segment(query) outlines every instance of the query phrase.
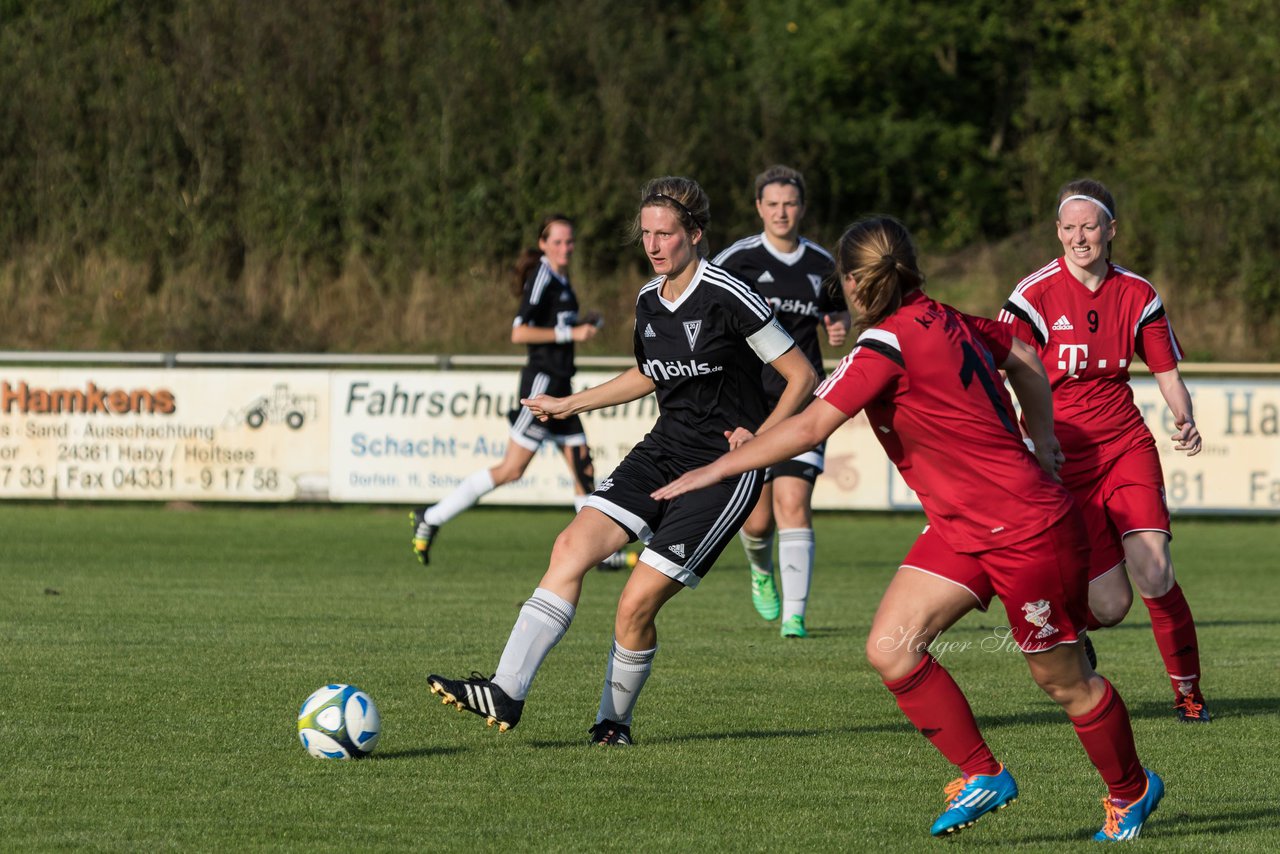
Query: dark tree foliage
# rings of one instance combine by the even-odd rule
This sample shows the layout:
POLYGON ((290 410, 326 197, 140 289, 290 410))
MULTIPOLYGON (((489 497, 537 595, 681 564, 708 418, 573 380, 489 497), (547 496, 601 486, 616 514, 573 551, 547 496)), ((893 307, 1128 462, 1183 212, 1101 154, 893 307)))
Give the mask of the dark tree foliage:
MULTIPOLYGON (((750 195, 753 174, 776 161, 795 165, 811 180, 810 218, 818 238, 833 239, 845 222, 871 210, 898 214, 933 251, 953 251, 1049 224, 1057 185, 1090 174, 1112 184, 1120 201, 1125 262, 1171 279, 1188 299, 1231 295, 1262 325, 1280 310, 1280 5, 1265 0, 1221 4, 1160 0, 976 0, 972 2, 711 0, 398 2, 391 0, 146 0, 0 1, 0 260, 27 264, 34 252, 57 272, 102 252, 140 266, 153 293, 180 270, 201 269, 216 281, 235 283, 248 263, 287 263, 338 274, 356 261, 390 294, 423 273, 466 287, 465 271, 499 265, 532 240, 532 225, 549 209, 576 215, 585 269, 601 274, 634 267, 641 258, 622 244, 643 181, 657 174, 688 174, 703 183, 713 200, 713 247, 758 227, 750 195)), ((224 316, 236 313, 233 295, 200 297, 224 316)))

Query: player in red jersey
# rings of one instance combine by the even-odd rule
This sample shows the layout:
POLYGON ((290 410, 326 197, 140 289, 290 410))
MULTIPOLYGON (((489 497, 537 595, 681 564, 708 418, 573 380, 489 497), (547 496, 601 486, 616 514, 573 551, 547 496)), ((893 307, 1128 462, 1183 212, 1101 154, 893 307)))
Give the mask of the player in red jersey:
POLYGON ((1158 449, 1133 398, 1128 369, 1136 352, 1152 372, 1174 419, 1174 448, 1193 456, 1201 450, 1201 438, 1194 421, 1191 398, 1176 365, 1183 355, 1152 283, 1109 261, 1110 246, 1116 232, 1114 197, 1100 182, 1084 179, 1070 182, 1059 191, 1057 230, 1065 254, 1019 283, 999 315, 1017 337, 1034 347, 1048 370, 1054 395, 1055 431, 1066 459, 1059 476, 1083 509, 1093 548, 1089 577, 1090 626, 1094 628, 1120 623, 1132 604, 1131 577, 1149 611, 1156 642, 1175 692, 1175 713, 1182 722, 1209 722, 1210 716, 1200 689, 1200 666, 1196 628, 1192 614, 1175 576, 1170 551, 1171 532, 1158 449))
POLYGON ((905 715, 963 775, 947 787, 948 805, 930 829, 938 837, 959 830, 1017 798, 1017 785, 983 739, 963 692, 928 651, 929 644, 973 608, 986 608, 992 589, 1003 600, 1012 632, 1038 685, 1067 713, 1086 752, 1108 786, 1105 823, 1094 839, 1111 842, 1135 837, 1163 794, 1163 781, 1139 763, 1127 711, 1118 692, 1090 667, 1078 642, 1085 625, 1088 546, 1078 508, 1052 474, 1062 460, 1053 432, 1052 397, 1046 374, 1034 352, 999 323, 965 315, 926 296, 909 233, 892 217, 876 217, 856 223, 843 234, 836 252, 837 272, 850 305, 864 316, 855 348, 816 392, 817 399, 803 411, 724 456, 653 493, 662 501, 742 472, 781 461, 827 438, 846 420, 864 409, 883 448, 919 497, 929 521, 886 590, 872 624, 866 653, 905 715), (1036 443, 1035 455, 1022 443, 1009 397, 998 375, 1003 368, 1023 407, 1026 427, 1036 443))

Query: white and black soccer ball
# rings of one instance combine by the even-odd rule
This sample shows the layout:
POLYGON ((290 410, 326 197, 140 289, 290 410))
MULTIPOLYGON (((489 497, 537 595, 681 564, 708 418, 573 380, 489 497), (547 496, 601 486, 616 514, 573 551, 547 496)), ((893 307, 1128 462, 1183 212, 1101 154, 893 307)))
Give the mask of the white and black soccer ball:
POLYGON ((337 759, 358 758, 373 752, 381 732, 380 715, 371 698, 354 686, 346 684, 330 684, 312 693, 303 703, 298 714, 297 729, 300 741, 309 754, 317 758, 337 759))

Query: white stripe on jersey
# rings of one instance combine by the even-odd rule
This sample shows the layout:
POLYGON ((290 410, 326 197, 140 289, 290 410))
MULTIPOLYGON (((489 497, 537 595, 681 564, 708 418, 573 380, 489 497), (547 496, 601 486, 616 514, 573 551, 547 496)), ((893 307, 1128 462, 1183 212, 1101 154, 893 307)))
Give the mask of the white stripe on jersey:
MULTIPOLYGON (((513 426, 513 431, 521 433, 527 430, 534 418, 532 411, 522 406, 513 426)), ((531 385, 530 398, 534 397, 545 392, 550 382, 550 374, 539 372, 535 376, 531 385)))
POLYGON ((658 290, 665 279, 666 278, 661 276, 647 282, 640 290, 637 296, 637 305, 641 297, 647 292, 658 290))
MULTIPOLYGON (((1040 335, 1041 341, 1047 341, 1049 337, 1049 330, 1048 325, 1044 318, 1026 299, 1021 293, 1016 292, 1009 297, 1008 302, 1012 303, 1022 310, 1040 335)), ((999 318, 1005 322, 1010 322, 1016 317, 1006 311, 1002 311, 999 318)))
POLYGON ((714 258, 712 264, 721 265, 728 259, 738 253, 761 245, 763 239, 763 235, 757 234, 737 241, 725 249, 714 258))
POLYGON ((890 346, 901 355, 901 349, 898 338, 894 333, 882 329, 872 328, 865 331, 858 337, 857 341, 860 345, 863 341, 872 340, 877 341, 890 346))
MULTIPOLYGON (((1153 304, 1162 306, 1162 302, 1151 282, 1145 278, 1129 270, 1118 265, 1113 265, 1117 271, 1150 287, 1153 297, 1153 301, 1147 305, 1134 329, 1134 336, 1136 342, 1138 332, 1152 311, 1153 304)), ((1177 361, 1182 361, 1184 356, 1173 333, 1172 324, 1166 315, 1165 321, 1168 329, 1171 349, 1177 361)))
POLYGON ((710 550, 728 533, 740 526, 737 522, 748 504, 752 504, 751 497, 760 474, 759 469, 743 473, 739 479, 734 491, 722 512, 698 546, 691 557, 685 562, 684 567, 687 571, 695 572, 710 550))
POLYGON ((818 244, 813 242, 806 238, 801 237, 800 242, 805 246, 815 251, 823 256, 834 264, 834 258, 825 248, 818 244))
POLYGON ((1153 299, 1146 304, 1135 324, 1133 331, 1134 338, 1136 339, 1141 329, 1151 318, 1153 314, 1162 309, 1162 303, 1158 295, 1153 295, 1153 299))
MULTIPOLYGON (((1017 301, 1012 298, 1020 295, 1033 285, 1053 275, 1059 268, 1057 259, 1021 280, 1015 288, 1009 300, 1022 307, 1026 300, 1017 301)), ((1015 316, 1003 309, 997 316, 998 321, 1008 323, 1014 320, 1015 316)), ((1038 313, 1032 312, 1034 316, 1038 317, 1038 313)))
POLYGON ((734 295, 746 306, 762 320, 769 318, 772 314, 771 306, 752 288, 721 268, 707 265, 703 272, 703 279, 713 285, 734 295))
POLYGON ((862 348, 856 345, 851 352, 841 359, 838 365, 818 387, 814 393, 814 397, 824 397, 829 389, 839 382, 847 371, 862 348))
POLYGON ((531 289, 530 304, 535 305, 539 304, 543 293, 551 280, 551 269, 544 263, 540 264, 538 271, 531 289))

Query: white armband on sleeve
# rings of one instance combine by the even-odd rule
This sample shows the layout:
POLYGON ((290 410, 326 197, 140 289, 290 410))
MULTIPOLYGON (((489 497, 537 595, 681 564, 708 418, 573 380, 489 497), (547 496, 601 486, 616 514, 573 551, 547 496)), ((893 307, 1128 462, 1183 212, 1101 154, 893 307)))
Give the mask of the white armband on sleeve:
POLYGON ((767 364, 773 361, 793 347, 795 342, 775 317, 764 327, 749 337, 747 341, 757 356, 767 364))

